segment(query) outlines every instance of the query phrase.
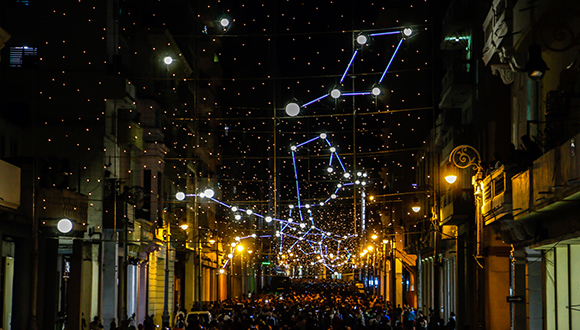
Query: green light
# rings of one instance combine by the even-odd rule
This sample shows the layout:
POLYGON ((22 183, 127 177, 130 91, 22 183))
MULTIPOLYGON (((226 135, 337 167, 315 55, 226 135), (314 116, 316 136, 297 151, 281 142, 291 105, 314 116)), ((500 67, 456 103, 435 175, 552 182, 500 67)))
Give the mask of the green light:
POLYGON ((271 263, 269 262, 264 262, 266 261, 262 262, 262 265, 271 265, 271 263))

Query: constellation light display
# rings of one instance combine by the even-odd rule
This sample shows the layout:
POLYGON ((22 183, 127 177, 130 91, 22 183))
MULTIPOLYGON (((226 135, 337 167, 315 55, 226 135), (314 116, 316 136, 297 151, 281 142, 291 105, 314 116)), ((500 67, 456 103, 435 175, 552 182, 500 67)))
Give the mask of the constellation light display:
MULTIPOLYGON (((348 96, 371 95, 376 96, 380 95, 380 89, 374 85, 371 91, 343 93, 337 88, 333 88, 330 92, 310 101, 305 103, 300 107, 297 103, 293 102, 288 104, 285 109, 287 114, 293 117, 299 115, 300 108, 304 108, 329 96, 335 99, 337 99, 343 96, 348 96)), ((381 32, 369 34, 370 37, 384 36, 389 35, 401 35, 399 42, 389 61, 378 82, 378 85, 382 83, 403 41, 414 33, 411 27, 407 27, 402 30, 381 32)), ((340 84, 342 84, 347 75, 350 70, 355 59, 359 53, 359 49, 356 49, 353 53, 351 58, 340 79, 340 84)), ((369 39, 365 33, 360 33, 355 39, 357 44, 362 47, 368 43, 369 39)))
MULTIPOLYGON (((250 209, 246 209, 226 203, 214 198, 213 190, 207 188, 204 192, 197 194, 186 194, 179 191, 176 195, 176 199, 183 200, 187 197, 198 197, 209 200, 231 210, 234 214, 234 220, 239 221, 244 213, 248 216, 253 216, 264 219, 267 223, 276 222, 280 224, 280 229, 276 231, 275 237, 279 239, 279 254, 292 253, 296 250, 307 256, 316 255, 316 261, 311 262, 312 266, 319 263, 334 273, 341 267, 348 263, 353 255, 348 248, 349 240, 358 235, 341 235, 321 229, 317 223, 323 220, 324 207, 332 200, 336 200, 341 189, 350 186, 358 185, 364 187, 367 181, 361 181, 363 174, 357 173, 355 182, 347 181, 352 175, 348 172, 337 150, 327 138, 327 134, 323 133, 315 137, 291 147, 295 181, 296 195, 296 204, 288 205, 288 217, 284 219, 275 218, 269 215, 262 215, 250 209), (299 149, 322 139, 330 152, 329 162, 327 172, 335 172, 333 166, 338 167, 337 172, 342 171, 337 177, 343 182, 337 184, 335 189, 326 196, 320 196, 313 200, 303 200, 300 188, 296 154, 299 149)), ((255 234, 235 238, 236 242, 232 243, 232 248, 240 247, 239 242, 251 238, 259 237, 255 234)), ((270 238, 272 235, 263 235, 259 238, 270 238)), ((223 267, 227 266, 227 261, 223 267)))

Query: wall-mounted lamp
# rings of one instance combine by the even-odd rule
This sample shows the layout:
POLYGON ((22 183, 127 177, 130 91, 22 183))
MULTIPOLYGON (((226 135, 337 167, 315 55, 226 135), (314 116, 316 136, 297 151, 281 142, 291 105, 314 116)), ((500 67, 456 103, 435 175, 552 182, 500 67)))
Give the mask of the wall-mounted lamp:
POLYGON ((524 68, 530 78, 534 80, 540 80, 544 76, 545 72, 549 69, 545 61, 543 60, 541 52, 541 46, 537 44, 533 44, 529 46, 528 56, 528 60, 524 68))

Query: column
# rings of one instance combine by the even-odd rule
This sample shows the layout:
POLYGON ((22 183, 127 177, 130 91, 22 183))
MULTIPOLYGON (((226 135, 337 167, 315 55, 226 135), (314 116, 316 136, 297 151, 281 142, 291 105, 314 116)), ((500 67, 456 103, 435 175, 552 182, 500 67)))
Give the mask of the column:
POLYGON ((542 271, 543 259, 541 251, 528 248, 526 248, 527 260, 526 259, 527 272, 527 299, 529 320, 528 318, 529 325, 528 330, 543 330, 543 284, 542 271))
POLYGON ((104 235, 105 239, 103 243, 104 252, 103 255, 103 263, 102 267, 103 275, 102 277, 103 281, 102 316, 104 329, 109 330, 110 324, 113 321, 117 322, 117 300, 118 294, 117 290, 118 268, 118 246, 114 229, 104 229, 104 235))

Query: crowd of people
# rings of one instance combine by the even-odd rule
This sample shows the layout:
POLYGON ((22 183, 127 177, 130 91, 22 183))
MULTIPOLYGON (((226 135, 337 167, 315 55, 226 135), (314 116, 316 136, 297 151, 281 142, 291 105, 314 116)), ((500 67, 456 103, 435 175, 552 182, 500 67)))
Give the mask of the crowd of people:
POLYGON ((455 317, 452 312, 446 324, 434 311, 430 310, 427 315, 408 306, 394 306, 389 302, 385 302, 382 297, 359 294, 352 282, 324 281, 301 281, 293 283, 291 292, 276 294, 250 295, 241 299, 229 300, 203 307, 213 315, 211 322, 205 322, 194 320, 186 325, 183 321, 173 329, 245 330, 249 329, 272 330, 311 330, 343 329, 356 330, 369 329, 432 330, 455 330, 455 317))

